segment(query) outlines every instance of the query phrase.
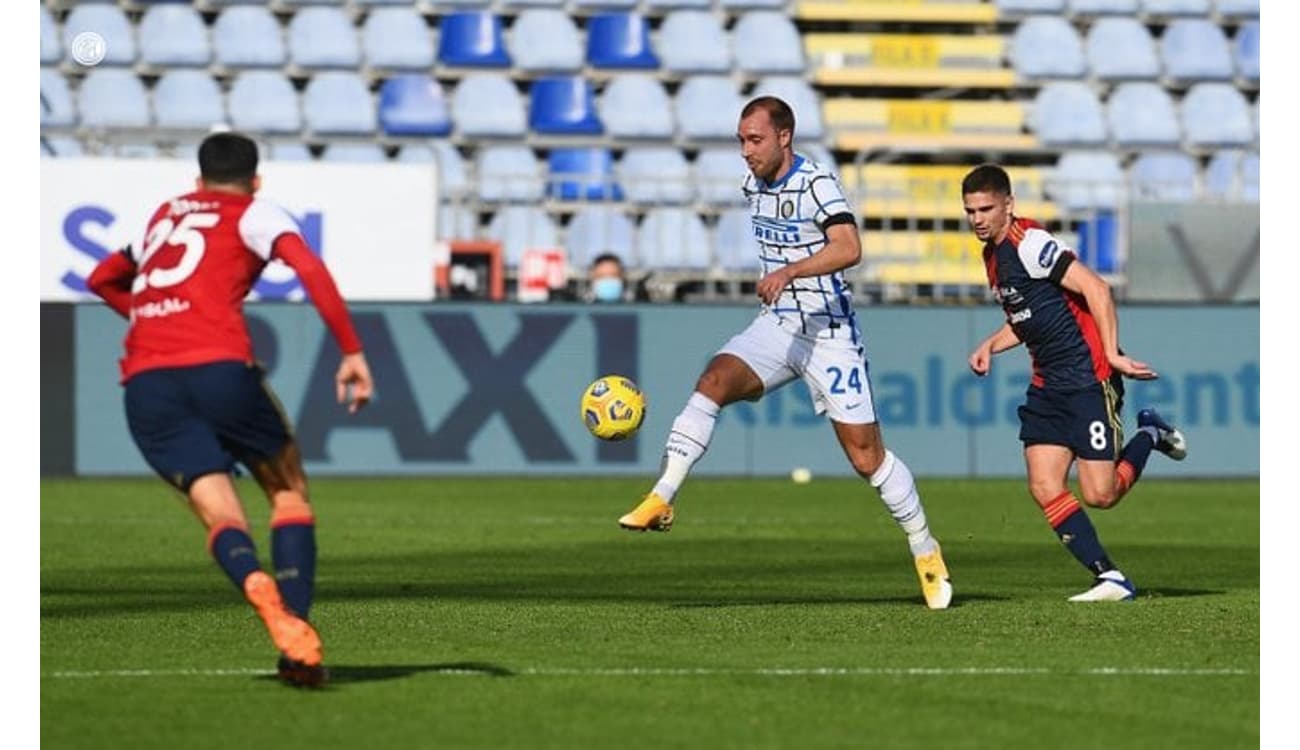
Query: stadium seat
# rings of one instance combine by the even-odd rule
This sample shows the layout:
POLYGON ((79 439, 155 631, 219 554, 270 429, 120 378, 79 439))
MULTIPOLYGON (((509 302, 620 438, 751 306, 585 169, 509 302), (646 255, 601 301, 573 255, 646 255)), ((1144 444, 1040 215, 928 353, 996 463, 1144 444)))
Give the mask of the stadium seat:
POLYGON ((71 91, 65 77, 55 69, 42 68, 40 72, 41 127, 63 127, 75 125, 77 120, 71 91))
POLYGON ((637 4, 638 0, 572 0, 571 4, 576 9, 633 9, 637 4))
POLYGON ((1024 20, 1016 27, 1010 51, 1015 70, 1020 75, 1027 78, 1080 78, 1087 73, 1082 43, 1073 26, 1063 18, 1055 16, 1035 16, 1024 20))
POLYGON ((280 72, 255 70, 241 73, 234 78, 228 97, 228 106, 231 122, 236 129, 258 132, 295 132, 301 129, 301 119, 298 97, 288 79, 280 72))
POLYGON ((1104 145, 1107 139, 1106 126, 1102 106, 1093 92, 1086 84, 1075 82, 1056 82, 1041 88, 1034 101, 1032 119, 1034 132, 1044 144, 1051 146, 1078 145, 1104 145))
POLYGON ((787 0, 720 0, 719 5, 724 9, 728 11, 751 9, 768 9, 783 10, 787 4, 787 0))
POLYGON ((74 6, 64 21, 62 42, 68 61, 75 64, 73 42, 79 34, 90 32, 97 34, 104 39, 104 57, 99 65, 130 65, 136 61, 136 46, 133 28, 123 11, 114 5, 96 4, 82 4, 74 6))
POLYGON ((680 208, 656 208, 650 210, 641 223, 636 240, 636 255, 642 268, 653 270, 703 270, 712 266, 711 247, 707 232, 699 216, 692 211, 680 208))
POLYGON ((1160 40, 1161 51, 1166 75, 1173 80, 1182 81, 1211 80, 1231 80, 1235 74, 1227 40, 1219 26, 1206 19, 1179 18, 1173 21, 1167 26, 1160 40))
POLYGON ((286 62, 285 44, 279 24, 266 8, 255 6, 237 6, 223 10, 213 25, 212 34, 215 57, 218 64, 229 67, 280 67, 286 62))
POLYGON ((710 12, 699 10, 678 10, 667 15, 660 27, 658 48, 665 68, 673 73, 728 73, 732 65, 730 40, 717 17, 710 12))
POLYGON ((288 47, 291 64, 312 69, 331 68, 356 69, 360 66, 361 56, 356 33, 347 15, 340 8, 324 7, 307 7, 296 12, 288 26, 288 47))
POLYGON ((587 62, 595 69, 657 69, 660 64, 650 42, 648 25, 644 17, 637 13, 600 13, 589 18, 587 25, 587 62))
POLYGON ((1089 30, 1086 41, 1087 55, 1092 74, 1100 79, 1108 81, 1131 79, 1155 79, 1159 77, 1161 68, 1155 42, 1144 25, 1131 17, 1104 17, 1096 21, 1089 30))
POLYGON ((747 208, 729 209, 721 214, 716 228, 715 243, 719 264, 722 269, 729 271, 751 271, 757 273, 760 268, 760 248, 755 238, 753 224, 750 212, 747 208))
POLYGON ((299 141, 273 141, 265 151, 268 160, 277 161, 309 162, 315 159, 306 145, 299 141))
POLYGON ((662 84, 652 74, 630 73, 616 77, 607 85, 600 98, 599 107, 601 118, 608 133, 616 138, 638 138, 669 139, 673 137, 675 128, 672 104, 662 84))
POLYGON ((394 157, 395 161, 400 163, 421 164, 436 164, 436 155, 432 147, 423 143, 407 143, 400 147, 394 157))
POLYGON ((748 168, 737 147, 701 149, 692 166, 694 183, 697 187, 700 201, 713 206, 724 206, 743 205, 745 201, 741 186, 748 172, 748 168))
POLYGON ((50 157, 61 158, 78 157, 86 155, 81 142, 75 138, 66 136, 41 136, 41 154, 42 158, 50 157))
MULTIPOLYGON (((769 95, 781 98, 793 109, 796 120, 796 139, 819 141, 825 134, 820 102, 817 95, 807 82, 797 77, 772 76, 760 80, 754 88, 751 98, 763 95, 769 95)), ((735 115, 739 120, 739 111, 735 115)))
POLYGON ((1177 147, 1181 142, 1181 130, 1179 125, 1177 109, 1173 100, 1165 89, 1157 84, 1148 82, 1127 82, 1116 87, 1106 103, 1108 120, 1111 134, 1119 146, 1127 148, 1157 146, 1177 147))
POLYGON ((1195 148, 1210 147, 1249 146, 1255 138, 1247 102, 1232 85, 1224 83, 1197 83, 1189 89, 1181 104, 1182 122, 1188 145, 1195 148))
POLYGON ((160 128, 197 129, 208 130, 227 121, 222 93, 214 79, 205 71, 179 69, 167 72, 158 80, 153 92, 156 125, 160 128))
POLYGON ((1212 9, 1211 0, 1142 0, 1141 12, 1146 16, 1157 18, 1181 16, 1204 17, 1210 16, 1212 9))
POLYGON ((362 28, 362 39, 367 65, 372 68, 399 70, 427 70, 433 66, 435 57, 434 45, 423 18, 410 7, 379 7, 370 12, 362 28))
POLYGON ((1125 177, 1116 155, 1108 151, 1080 151, 1064 153, 1058 160, 1054 175, 1047 181, 1046 188, 1049 197, 1073 211, 1101 208, 1115 208, 1123 200, 1125 177))
POLYGON ((503 75, 492 73, 473 73, 462 78, 452 94, 452 115, 457 130, 460 134, 471 137, 522 137, 526 130, 523 101, 513 83, 503 75))
POLYGON ((645 0, 645 7, 651 11, 666 11, 670 13, 678 9, 708 9, 712 7, 712 0, 645 0))
POLYGON ((488 226, 487 237, 502 244, 505 266, 517 267, 526 249, 545 249, 560 248, 558 233, 554 220, 542 209, 535 206, 509 205, 496 212, 488 226))
POLYGON ((1241 25, 1233 40, 1233 55, 1238 73, 1242 79, 1252 84, 1258 84, 1260 77, 1260 26, 1258 21, 1250 21, 1241 25))
POLYGON ((763 11, 752 11, 743 15, 732 30, 732 47, 737 70, 745 73, 756 74, 802 74, 805 69, 802 43, 797 29, 792 21, 783 12, 763 11))
POLYGON ((535 203, 541 200, 544 191, 540 165, 530 148, 520 145, 489 145, 480 147, 476 153, 477 193, 480 200, 493 203, 502 202, 520 202, 535 203))
POLYGON ((387 163, 387 156, 377 143, 340 142, 327 145, 321 154, 321 160, 329 162, 360 163, 387 163))
POLYGON ((613 156, 609 149, 601 147, 557 148, 551 150, 548 156, 548 174, 547 193, 550 198, 568 201, 572 200, 595 201, 608 200, 621 201, 624 197, 615 177, 613 156))
POLYGON ((1066 0, 996 0, 996 6, 1000 16, 1008 16, 1035 14, 1060 13, 1066 9, 1066 0))
POLYGON ((479 233, 476 218, 473 212, 465 206, 444 202, 439 204, 436 234, 437 238, 444 241, 473 239, 478 237, 479 233))
POLYGON ((635 229, 633 223, 622 210, 604 206, 585 206, 576 211, 566 229, 566 247, 570 264, 578 268, 587 268, 596 257, 604 253, 612 252, 624 260, 625 266, 636 266, 634 241, 635 229))
POLYGON ((207 30, 201 17, 192 7, 168 4, 149 6, 140 22, 138 29, 141 61, 150 65, 161 66, 207 66, 212 57, 207 30))
MULTIPOLYGON (((565 4, 567 0, 499 0, 499 5, 504 8, 512 9, 517 8, 523 9, 544 7, 553 9, 562 8, 565 4)), ((482 0, 485 5, 490 4, 491 0, 482 0)))
POLYGON ((593 93, 588 82, 580 76, 560 76, 536 79, 533 83, 530 92, 529 127, 538 133, 559 135, 582 134, 601 134, 604 128, 596 110, 593 93))
POLYGON ((644 204, 686 204, 694 198, 694 192, 689 165, 680 150, 670 147, 639 147, 627 149, 617 167, 619 180, 629 201, 644 204))
POLYGON ((1219 16, 1226 19, 1246 19, 1251 18, 1258 19, 1260 15, 1260 0, 1215 0, 1216 10, 1219 16))
POLYGON ((1115 14, 1132 16, 1137 14, 1139 9, 1139 0, 1068 0, 1068 12, 1072 15, 1081 15, 1085 16, 1092 15, 1115 14))
POLYGON ((468 178, 464 159, 460 152, 451 142, 444 140, 432 140, 431 145, 437 161, 439 180, 439 193, 445 197, 462 198, 469 194, 470 182, 468 178))
POLYGON ((392 77, 384 82, 379 92, 378 119, 383 130, 387 135, 404 136, 442 136, 451 134, 452 125, 448 102, 439 83, 426 75, 411 73, 392 77))
POLYGON ((136 75, 127 69, 115 68, 92 68, 83 80, 78 91, 77 104, 81 125, 88 127, 107 127, 144 128, 152 125, 147 95, 144 86, 136 75))
POLYGON ((583 65, 583 48, 581 36, 571 17, 562 10, 551 8, 528 8, 520 12, 510 30, 507 41, 510 56, 520 70, 530 72, 577 73, 583 65))
POLYGON ((731 140, 735 138, 740 113, 746 103, 730 77, 706 75, 687 78, 679 88, 674 101, 678 131, 686 138, 698 140, 731 140))
POLYGON ((1195 160, 1184 152, 1150 152, 1140 154, 1130 167, 1130 175, 1132 186, 1132 195, 1135 199, 1168 202, 1190 202, 1196 197, 1198 170, 1195 160))
POLYGON ((316 74, 308 83, 303 94, 303 113, 306 124, 314 134, 372 134, 377 128, 375 107, 365 82, 357 73, 342 71, 329 71, 316 74))
POLYGON ((512 65, 504 41, 503 29, 500 18, 487 11, 457 11, 443 17, 439 27, 438 59, 441 64, 456 67, 475 67, 504 68, 512 65))
POLYGON ((367 6, 400 5, 408 6, 412 4, 412 0, 352 0, 354 5, 367 6))
POLYGON ((41 4, 40 8, 41 26, 41 38, 40 45, 41 65, 56 64, 62 59, 62 46, 60 42, 57 24, 48 8, 41 4))

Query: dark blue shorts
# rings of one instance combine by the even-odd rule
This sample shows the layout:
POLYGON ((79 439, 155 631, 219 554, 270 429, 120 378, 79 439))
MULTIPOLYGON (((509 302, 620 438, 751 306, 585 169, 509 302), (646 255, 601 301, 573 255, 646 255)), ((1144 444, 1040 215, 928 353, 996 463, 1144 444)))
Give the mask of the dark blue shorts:
POLYGON ((189 367, 148 370, 135 375, 125 384, 125 406, 129 429, 146 462, 165 480, 185 492, 200 475, 233 472, 237 460, 247 465, 277 454, 292 437, 292 431, 277 400, 266 383, 260 366, 231 361, 189 367))
POLYGON ((1027 393, 1026 403, 1017 409, 1021 422, 1020 438, 1025 445, 1044 444, 1062 445, 1072 450, 1078 459, 1117 461, 1123 440, 1123 430, 1120 415, 1123 397, 1123 383, 1117 379, 1074 391, 1051 391, 1031 386, 1027 393))

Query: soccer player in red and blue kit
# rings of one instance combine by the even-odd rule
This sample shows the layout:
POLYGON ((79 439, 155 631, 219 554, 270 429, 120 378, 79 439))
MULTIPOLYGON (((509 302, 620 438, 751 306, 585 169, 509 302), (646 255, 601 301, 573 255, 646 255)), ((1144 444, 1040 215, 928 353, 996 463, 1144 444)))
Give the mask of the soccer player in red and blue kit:
POLYGON ((220 567, 255 609, 280 653, 278 676, 290 685, 317 686, 326 680, 320 637, 307 619, 313 595, 316 550, 313 513, 302 463, 290 426, 255 359, 242 310, 243 301, 269 260, 279 260, 293 268, 344 355, 336 376, 337 397, 354 413, 372 398, 374 383, 346 306, 328 270, 306 244, 291 216, 278 206, 253 196, 260 186, 256 143, 233 132, 206 137, 200 148, 198 189, 162 204, 151 217, 142 242, 106 257, 90 275, 87 286, 130 322, 120 363, 128 427, 145 460, 163 479, 186 495, 190 507, 208 531, 208 549, 220 567), (271 502, 271 544, 275 578, 262 569, 231 474, 238 460, 248 468, 271 502))
POLYGON ((1138 412, 1138 434, 1122 448, 1122 376, 1151 380, 1158 376, 1148 365, 1124 355, 1119 348, 1117 317, 1108 284, 1036 222, 1014 215, 1014 200, 1008 173, 997 165, 984 164, 971 171, 962 182, 964 210, 975 236, 985 243, 983 253, 989 284, 1006 315, 1006 323, 979 345, 969 356, 969 366, 977 376, 987 375, 993 355, 1025 343, 1034 369, 1024 405, 1018 407, 1030 492, 1065 547, 1095 576, 1093 586, 1069 601, 1113 601, 1134 599, 1136 587, 1109 559, 1092 524, 1068 486, 1069 467, 1075 462, 1083 503, 1102 510, 1116 505, 1138 480, 1153 449, 1181 461, 1187 453, 1185 437, 1150 408, 1138 412))

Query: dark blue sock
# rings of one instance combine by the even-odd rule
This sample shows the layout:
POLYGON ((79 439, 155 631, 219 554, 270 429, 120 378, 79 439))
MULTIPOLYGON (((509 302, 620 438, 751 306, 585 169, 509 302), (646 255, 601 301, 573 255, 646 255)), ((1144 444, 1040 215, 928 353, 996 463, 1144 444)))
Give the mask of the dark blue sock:
POLYGON ((219 530, 211 539, 209 546, 210 552, 218 564, 238 590, 242 593, 245 579, 254 572, 261 570, 253 542, 245 530, 235 527, 227 526, 219 530))
POLYGON ((1116 568, 1109 559, 1099 540, 1093 524, 1081 506, 1053 528, 1059 539, 1079 562, 1096 576, 1116 568))
POLYGON ((312 602, 316 556, 316 548, 314 536, 314 523, 287 523, 272 527, 272 552, 276 578, 285 604, 300 617, 306 619, 312 602))
POLYGON ((1131 466, 1133 471, 1131 483, 1136 481, 1140 476, 1155 445, 1155 439, 1146 431, 1140 430, 1126 445, 1122 451, 1120 462, 1126 462, 1131 466))

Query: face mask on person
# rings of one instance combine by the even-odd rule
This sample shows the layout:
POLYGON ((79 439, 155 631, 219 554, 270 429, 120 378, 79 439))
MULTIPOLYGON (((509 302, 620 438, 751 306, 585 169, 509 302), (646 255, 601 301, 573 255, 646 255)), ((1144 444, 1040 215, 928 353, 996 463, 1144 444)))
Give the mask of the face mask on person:
POLYGON ((595 300, 601 302, 616 302, 622 300, 623 290, 623 282, 620 278, 614 277, 605 277, 594 280, 592 284, 592 291, 595 300))

